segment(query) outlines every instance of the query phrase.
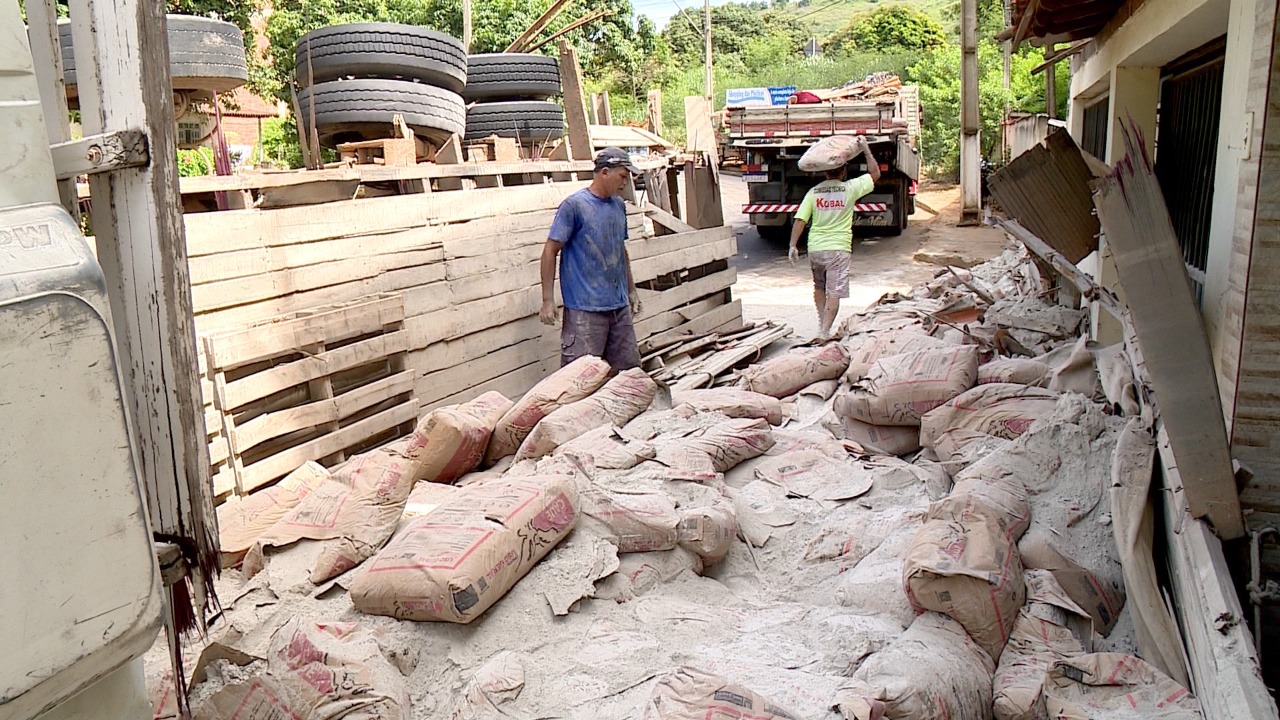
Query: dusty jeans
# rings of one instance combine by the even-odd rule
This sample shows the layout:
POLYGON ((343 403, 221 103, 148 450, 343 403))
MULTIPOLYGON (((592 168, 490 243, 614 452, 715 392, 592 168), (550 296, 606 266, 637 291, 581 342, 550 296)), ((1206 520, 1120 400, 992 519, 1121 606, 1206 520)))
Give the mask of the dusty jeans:
POLYGON ((585 355, 601 357, 617 372, 640 366, 640 357, 630 307, 625 307, 617 310, 600 312, 583 311, 565 308, 561 341, 561 351, 562 367, 585 355))

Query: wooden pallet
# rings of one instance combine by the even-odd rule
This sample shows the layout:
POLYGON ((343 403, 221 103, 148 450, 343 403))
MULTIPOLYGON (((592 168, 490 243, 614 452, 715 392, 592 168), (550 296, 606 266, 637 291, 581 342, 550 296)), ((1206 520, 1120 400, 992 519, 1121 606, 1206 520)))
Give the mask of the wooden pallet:
POLYGON ((207 378, 211 383, 213 406, 207 417, 217 423, 212 459, 223 466, 214 470, 215 495, 243 495, 271 483, 312 459, 330 465, 344 460, 348 452, 402 432, 417 418, 418 402, 412 396, 414 373, 404 366, 408 340, 404 327, 404 305, 400 294, 379 294, 355 301, 291 314, 273 322, 203 338, 207 378))

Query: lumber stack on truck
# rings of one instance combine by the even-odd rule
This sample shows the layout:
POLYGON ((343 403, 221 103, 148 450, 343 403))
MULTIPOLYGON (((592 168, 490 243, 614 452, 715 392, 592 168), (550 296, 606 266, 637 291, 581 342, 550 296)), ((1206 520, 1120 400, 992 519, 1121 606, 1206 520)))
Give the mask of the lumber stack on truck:
MULTIPOLYGON (((333 464, 349 454, 405 432, 408 407, 421 414, 439 406, 464 402, 492 389, 515 398, 559 367, 559 330, 539 323, 540 294, 539 257, 557 207, 563 199, 588 183, 548 172, 531 184, 338 200, 291 207, 188 213, 185 218, 196 332, 200 338, 202 385, 217 493, 220 498, 269 484, 292 469, 276 456, 333 464), (377 330, 379 353, 362 353, 360 364, 330 372, 316 371, 317 359, 332 356, 326 342, 342 347, 371 340, 377 330), (284 375, 283 366, 291 366, 292 385, 271 384, 272 394, 253 393, 250 402, 218 397, 229 386, 254 384, 254 374, 284 375), (247 334, 267 349, 223 362, 207 353, 247 334), (382 317, 367 329, 342 319, 353 312, 367 323, 370 298, 393 305, 394 322, 382 317), (240 427, 260 428, 270 413, 289 420, 288 433, 245 433, 240 427), (305 319, 324 312, 324 320, 305 319)), ((727 262, 737 251, 730 227, 696 229, 664 209, 628 203, 629 251, 644 307, 635 323, 642 354, 712 331, 729 332, 742 328, 741 307, 729 294, 737 275, 727 262)), ((540 163, 528 163, 524 178, 535 175, 540 163)), ((482 175, 484 163, 471 164, 482 175)))

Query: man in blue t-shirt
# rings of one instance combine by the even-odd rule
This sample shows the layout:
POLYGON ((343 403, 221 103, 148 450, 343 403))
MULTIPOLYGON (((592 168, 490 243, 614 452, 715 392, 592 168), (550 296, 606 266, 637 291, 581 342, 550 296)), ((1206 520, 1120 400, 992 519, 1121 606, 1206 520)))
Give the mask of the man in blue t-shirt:
POLYGON ((553 326, 558 318, 554 298, 554 279, 559 256, 561 290, 564 306, 564 318, 561 336, 562 367, 585 355, 602 357, 616 372, 640 366, 640 357, 633 322, 633 314, 639 314, 640 304, 625 244, 627 233, 627 215, 620 193, 638 172, 625 151, 611 147, 601 151, 595 158, 595 170, 591 185, 568 196, 559 207, 541 257, 542 323, 553 326))

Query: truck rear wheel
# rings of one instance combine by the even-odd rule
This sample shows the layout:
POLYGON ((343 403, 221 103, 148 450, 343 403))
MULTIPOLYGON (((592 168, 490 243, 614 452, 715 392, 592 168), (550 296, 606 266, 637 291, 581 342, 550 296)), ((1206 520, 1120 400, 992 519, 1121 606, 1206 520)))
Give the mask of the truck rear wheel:
POLYGON ((788 241, 791 227, 789 223, 782 225, 757 225, 756 228, 761 238, 770 242, 783 242, 788 241))
POLYGON ((893 224, 887 228, 887 234, 894 237, 900 236, 907 226, 908 218, 909 187, 905 179, 899 179, 895 185, 893 213, 893 224))

